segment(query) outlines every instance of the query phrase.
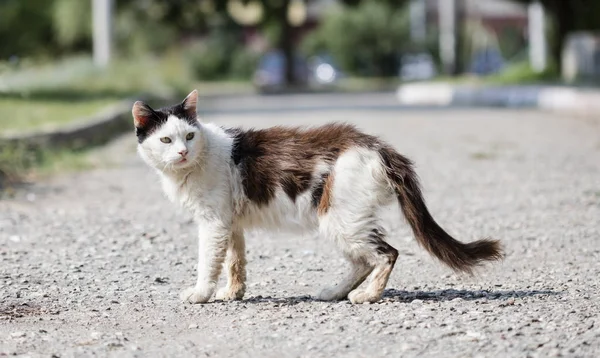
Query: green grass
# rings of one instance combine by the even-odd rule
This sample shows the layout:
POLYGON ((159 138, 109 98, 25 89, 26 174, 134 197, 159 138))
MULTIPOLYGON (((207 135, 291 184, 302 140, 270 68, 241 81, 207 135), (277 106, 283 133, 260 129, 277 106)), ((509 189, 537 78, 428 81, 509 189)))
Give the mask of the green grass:
POLYGON ((546 71, 540 72, 533 71, 528 62, 518 62, 507 66, 502 72, 486 76, 477 76, 469 74, 453 77, 443 75, 435 78, 433 82, 440 82, 458 85, 517 85, 540 84, 553 84, 560 83, 560 79, 556 71, 553 67, 549 67, 546 71))
POLYGON ((78 102, 66 103, 59 101, 44 99, 10 98, 0 98, 0 133, 12 133, 54 128, 66 124, 75 120, 93 115, 107 106, 115 103, 115 100, 105 99, 95 99, 78 102))
POLYGON ((0 150, 0 196, 10 194, 13 188, 23 181, 27 181, 44 177, 57 173, 71 172, 93 168, 95 163, 90 159, 89 150, 70 150, 66 149, 54 150, 27 149, 19 147, 2 147, 0 150))
POLYGON ((551 67, 542 72, 535 72, 526 61, 522 63, 517 63, 509 66, 503 71, 497 74, 484 78, 484 82, 490 84, 504 85, 527 84, 532 84, 555 83, 559 82, 559 78, 557 72, 551 67))
POLYGON ((398 78, 368 78, 348 77, 340 80, 339 84, 337 85, 336 89, 347 92, 362 91, 394 90, 403 82, 398 78))
MULTIPOLYGON (((153 96, 177 96, 189 90, 192 86, 184 66, 183 59, 176 54, 167 54, 161 58, 127 59, 115 59, 107 69, 103 70, 85 66, 80 58, 78 69, 71 73, 68 66, 59 63, 55 74, 44 65, 42 69, 28 68, 21 73, 14 72, 4 73, 0 81, 3 86, 0 90, 0 134, 25 132, 48 128, 60 127, 74 121, 90 118, 106 108, 125 99, 153 96), (37 78, 40 73, 44 74, 44 81, 37 78)), ((47 148, 27 149, 3 145, 0 149, 0 189, 3 182, 14 182, 31 176, 67 170, 87 169, 90 165, 84 152, 65 149, 55 150, 47 148)))
MULTIPOLYGON (((51 80, 53 76, 47 75, 48 81, 39 81, 29 73, 24 73, 22 77, 14 73, 6 74, 5 79, 9 85, 0 89, 0 133, 31 130, 57 127, 76 120, 92 116, 104 108, 121 100, 146 96, 157 96, 166 97, 179 96, 192 86, 182 59, 174 53, 158 59, 154 58, 134 59, 115 59, 107 69, 89 69, 78 71, 77 75, 66 75, 64 67, 57 63, 57 71, 61 70, 62 80, 51 80)), ((38 73, 29 68, 30 73, 38 73)), ((43 69, 47 73, 49 69, 43 69)))
POLYGON ((56 65, 57 75, 53 76, 48 66, 43 66, 39 69, 29 68, 21 74, 13 72, 4 74, 0 79, 0 83, 9 84, 0 89, 0 133, 17 132, 47 128, 55 128, 73 121, 90 117, 105 107, 122 100, 153 96, 164 98, 184 98, 194 87, 202 94, 251 92, 253 87, 246 81, 202 82, 194 81, 184 57, 178 52, 173 51, 158 58, 148 57, 124 59, 115 58, 107 69, 95 69, 88 57, 89 67, 85 63, 86 59, 79 58, 67 60, 56 65), (70 64, 75 62, 74 73, 67 72, 70 64), (44 74, 44 80, 39 80, 37 74, 44 74))
MULTIPOLYGON (((202 94, 247 92, 253 90, 248 82, 238 81, 214 82, 202 82, 194 81, 182 52, 172 51, 155 58, 150 57, 121 59, 115 58, 107 69, 95 69, 90 58, 80 58, 69 59, 53 65, 33 65, 21 70, 11 70, 0 73, 0 134, 16 133, 61 127, 72 122, 92 117, 107 107, 126 99, 154 97, 182 99, 195 87, 202 94)), ((60 171, 85 169, 94 165, 85 151, 59 150, 46 148, 28 149, 2 146, 0 142, 0 191, 2 191, 2 182, 13 182, 31 177, 60 171)))

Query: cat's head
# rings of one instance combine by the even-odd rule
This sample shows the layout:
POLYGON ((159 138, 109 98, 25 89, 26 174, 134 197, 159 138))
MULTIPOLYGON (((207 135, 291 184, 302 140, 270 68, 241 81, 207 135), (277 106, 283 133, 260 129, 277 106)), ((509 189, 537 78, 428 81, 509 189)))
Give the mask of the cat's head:
POLYGON ((199 164, 204 150, 204 139, 202 135, 201 126, 197 117, 197 106, 198 94, 195 89, 179 104, 155 110, 146 104, 140 101, 134 103, 132 111, 138 144, 138 152, 144 161, 151 166, 165 172, 173 172, 185 170, 199 164))

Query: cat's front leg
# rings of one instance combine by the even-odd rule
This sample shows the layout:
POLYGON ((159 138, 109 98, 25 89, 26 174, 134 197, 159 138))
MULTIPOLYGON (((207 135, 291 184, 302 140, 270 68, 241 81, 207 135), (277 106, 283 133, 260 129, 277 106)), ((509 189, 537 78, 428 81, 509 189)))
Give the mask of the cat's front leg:
POLYGON ((228 247, 227 254, 224 265, 228 273, 227 285, 218 290, 216 294, 216 299, 223 300, 238 300, 242 299, 245 293, 246 270, 245 245, 243 233, 241 230, 235 230, 232 234, 228 247))
POLYGON ((231 231, 223 225, 212 223, 201 223, 199 231, 198 250, 198 265, 197 269, 198 275, 196 285, 185 290, 181 293, 181 298, 184 302, 195 303, 205 303, 211 298, 215 290, 222 266, 226 253, 228 243, 231 237, 231 231))

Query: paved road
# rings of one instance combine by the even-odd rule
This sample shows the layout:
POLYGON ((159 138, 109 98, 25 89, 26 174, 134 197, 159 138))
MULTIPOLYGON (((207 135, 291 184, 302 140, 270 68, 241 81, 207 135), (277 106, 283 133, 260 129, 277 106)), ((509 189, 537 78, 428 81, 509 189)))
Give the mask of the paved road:
POLYGON ((330 282, 341 279, 346 266, 330 242, 315 237, 257 233, 248 237, 249 287, 244 302, 185 305, 178 301, 179 291, 194 282, 196 251, 193 222, 163 199, 154 175, 135 158, 133 137, 122 139, 102 152, 117 164, 86 173, 68 174, 29 187, 13 199, 0 201, 0 354, 31 356, 162 356, 333 357, 433 356, 438 357, 491 356, 597 356, 600 351, 600 130, 598 124, 535 112, 506 110, 378 111, 354 109, 340 110, 208 115, 206 119, 229 125, 315 124, 337 119, 353 122, 372 133, 381 135, 417 162, 431 211, 441 224, 465 242, 487 234, 504 240, 508 257, 501 263, 487 266, 475 277, 456 276, 417 247, 395 207, 385 213, 393 244, 401 254, 382 303, 367 305, 319 302, 308 297, 330 282))

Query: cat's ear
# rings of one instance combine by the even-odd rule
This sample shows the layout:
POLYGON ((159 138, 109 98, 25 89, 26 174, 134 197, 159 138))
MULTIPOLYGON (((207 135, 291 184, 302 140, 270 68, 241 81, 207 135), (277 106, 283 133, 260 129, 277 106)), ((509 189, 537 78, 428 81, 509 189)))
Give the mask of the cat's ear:
POLYGON ((198 92, 195 88, 183 101, 181 105, 186 114, 188 118, 191 118, 196 119, 197 117, 197 108, 198 96, 198 92))
POLYGON ((150 121, 155 120, 156 114, 153 109, 142 101, 136 101, 133 106, 132 110, 132 114, 134 119, 134 124, 136 128, 143 128, 148 125, 150 121))

